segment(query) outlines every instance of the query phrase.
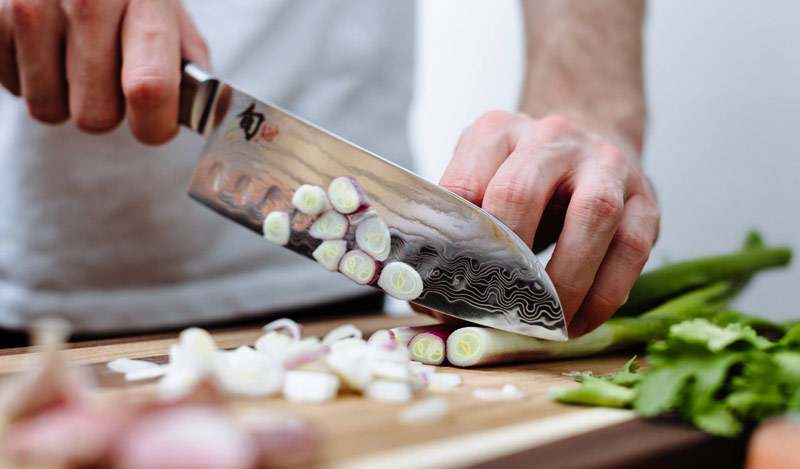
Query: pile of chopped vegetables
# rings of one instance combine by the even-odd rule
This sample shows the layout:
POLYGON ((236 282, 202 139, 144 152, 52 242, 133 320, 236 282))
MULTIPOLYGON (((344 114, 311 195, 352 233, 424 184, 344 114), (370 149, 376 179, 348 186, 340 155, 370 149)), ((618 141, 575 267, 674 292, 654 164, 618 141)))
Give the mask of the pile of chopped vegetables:
POLYGON ((581 374, 573 378, 581 384, 576 388, 552 388, 549 396, 562 402, 612 407, 629 407, 646 418, 668 413, 676 415, 713 434, 731 436, 739 434, 747 423, 759 421, 780 413, 800 411, 800 325, 793 327, 779 340, 773 341, 758 335, 753 328, 734 323, 723 327, 712 323, 705 319, 693 319, 671 326, 666 339, 652 343, 647 350, 648 369, 639 373, 635 357, 627 363, 614 375, 599 377, 581 374))
POLYGON ((264 327, 265 334, 256 340, 254 346, 242 346, 232 350, 220 350, 209 333, 203 329, 191 328, 181 332, 178 343, 169 348, 169 364, 161 365, 141 360, 118 359, 107 364, 112 370, 123 373, 128 380, 160 378, 159 388, 163 396, 173 398, 188 392, 210 377, 229 395, 263 397, 282 394, 287 400, 298 402, 322 402, 334 400, 341 391, 359 393, 371 400, 393 403, 410 402, 421 389, 437 390, 448 389, 461 384, 461 377, 455 374, 438 372, 432 367, 413 361, 405 343, 397 342, 409 327, 378 331, 367 340, 362 337, 362 331, 351 325, 341 326, 331 331, 322 339, 313 336, 303 337, 300 324, 284 318, 272 322, 264 327))
MULTIPOLYGON (((3 464, 12 464, 16 467, 122 467, 126 468, 189 467, 248 469, 308 465, 314 460, 319 450, 321 439, 316 429, 303 419, 292 415, 264 411, 235 413, 228 407, 225 396, 211 379, 202 380, 181 396, 154 400, 131 397, 123 394, 97 400, 92 395, 93 383, 81 368, 70 366, 59 351, 66 329, 61 323, 46 321, 38 324, 35 341, 43 350, 38 367, 3 382, 0 391, 0 452, 3 464)), ((130 372, 139 378, 152 371, 147 366, 130 367, 130 372)), ((182 360, 194 360, 200 357, 183 354, 182 360)), ((203 339, 198 339, 192 346, 201 346, 203 339)))
POLYGON ((305 184, 296 189, 292 198, 292 204, 296 210, 292 212, 280 210, 271 211, 265 217, 263 223, 263 235, 265 239, 280 245, 286 245, 290 243, 294 215, 298 212, 311 217, 312 221, 307 230, 308 235, 320 242, 312 252, 312 257, 326 270, 339 272, 357 284, 370 285, 376 283, 386 293, 400 300, 414 300, 422 294, 423 280, 417 271, 406 263, 394 260, 381 267, 381 263, 389 259, 391 250, 391 234, 385 221, 373 210, 367 210, 371 205, 370 199, 353 177, 339 177, 332 180, 327 191, 319 186, 305 184))

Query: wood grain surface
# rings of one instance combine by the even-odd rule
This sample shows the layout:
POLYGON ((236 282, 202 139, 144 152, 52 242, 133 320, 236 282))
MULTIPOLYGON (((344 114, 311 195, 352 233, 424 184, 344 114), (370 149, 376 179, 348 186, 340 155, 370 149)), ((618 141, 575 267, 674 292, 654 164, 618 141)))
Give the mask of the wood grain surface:
MULTIPOLYGON (((463 377, 464 385, 445 394, 450 405, 451 417, 443 423, 409 426, 398 423, 398 413, 404 406, 372 402, 353 394, 345 394, 333 402, 321 404, 290 403, 278 397, 262 399, 235 399, 230 403, 235 413, 261 409, 294 413, 308 418, 322 433, 325 442, 317 464, 322 467, 461 467, 502 460, 513 455, 573 438, 635 419, 630 412, 562 405, 546 399, 547 388, 556 385, 573 385, 572 380, 561 373, 575 370, 606 374, 616 371, 631 355, 624 354, 603 357, 473 369, 444 368, 440 371, 458 373, 463 377), (475 399, 471 392, 477 388, 499 388, 508 383, 513 384, 530 396, 526 400, 511 402, 486 402, 475 399)), ((128 383, 105 367, 108 361, 121 357, 144 359, 164 364, 169 345, 177 340, 175 333, 69 344, 64 352, 72 363, 88 366, 97 379, 97 399, 125 393, 140 395, 155 391, 155 381, 128 383)), ((304 322, 304 334, 321 336, 340 324, 353 323, 368 335, 376 330, 402 325, 421 325, 433 322, 431 318, 419 316, 399 318, 379 315, 304 322)), ((36 364, 38 353, 34 348, 18 348, 0 351, 0 380, 36 364)), ((263 332, 257 327, 211 330, 219 346, 223 348, 251 345, 263 332)), ((701 437, 696 431, 693 438, 701 437)))

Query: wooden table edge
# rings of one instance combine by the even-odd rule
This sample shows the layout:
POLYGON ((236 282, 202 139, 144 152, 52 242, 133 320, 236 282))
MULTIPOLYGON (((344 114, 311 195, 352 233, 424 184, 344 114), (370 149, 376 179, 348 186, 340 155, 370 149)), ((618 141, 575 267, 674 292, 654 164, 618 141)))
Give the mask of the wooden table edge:
POLYGON ((484 431, 454 436, 427 443, 413 445, 333 462, 321 467, 357 469, 412 467, 416 469, 468 467, 481 462, 493 461, 508 455, 623 422, 636 418, 633 412, 625 410, 601 408, 592 408, 537 420, 509 425, 484 431))

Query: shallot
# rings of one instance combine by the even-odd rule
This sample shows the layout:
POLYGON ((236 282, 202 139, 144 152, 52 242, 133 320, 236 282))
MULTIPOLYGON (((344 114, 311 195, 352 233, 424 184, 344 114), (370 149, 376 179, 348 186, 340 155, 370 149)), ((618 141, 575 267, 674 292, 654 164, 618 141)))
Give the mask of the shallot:
POLYGON ((355 232, 355 237, 357 245, 364 251, 380 262, 387 259, 390 253, 391 245, 391 239, 388 227, 381 217, 374 216, 365 220, 358 225, 355 232))
POLYGON ((340 382, 338 376, 328 373, 293 370, 286 372, 283 387, 283 394, 285 398, 291 401, 302 402, 323 402, 333 400, 337 397, 340 382))
POLYGON ((343 240, 325 240, 312 253, 312 257, 327 270, 335 272, 338 268, 341 260, 347 249, 347 242, 343 240))
POLYGON ((316 239, 327 240, 333 240, 345 238, 349 229, 350 223, 347 217, 333 210, 325 211, 317 220, 315 220, 309 228, 309 234, 316 239))
POLYGON ((352 214, 369 208, 370 204, 369 198, 354 178, 344 176, 335 178, 330 184, 327 193, 331 204, 337 211, 343 214, 352 214))
POLYGON ((315 216, 328 209, 329 205, 329 201, 324 189, 318 186, 307 184, 303 184, 295 192, 292 198, 292 203, 294 207, 301 212, 308 215, 315 216))
POLYGON ((406 263, 396 261, 385 265, 379 277, 378 284, 386 293, 395 298, 408 301, 416 299, 422 293, 423 287, 423 283, 419 273, 406 263))
POLYGON ((339 271, 351 280, 358 284, 365 285, 372 283, 377 276, 378 270, 378 262, 368 254, 361 250, 357 249, 347 252, 341 259, 339 265, 339 271))
POLYGON ((448 337, 455 328, 451 326, 441 326, 421 333, 415 336, 408 345, 413 360, 430 365, 440 365, 446 360, 446 342, 448 337))
POLYGON ((286 245, 289 240, 291 231, 289 218, 289 214, 284 211, 271 211, 265 218, 263 224, 263 235, 265 239, 279 245, 286 245))

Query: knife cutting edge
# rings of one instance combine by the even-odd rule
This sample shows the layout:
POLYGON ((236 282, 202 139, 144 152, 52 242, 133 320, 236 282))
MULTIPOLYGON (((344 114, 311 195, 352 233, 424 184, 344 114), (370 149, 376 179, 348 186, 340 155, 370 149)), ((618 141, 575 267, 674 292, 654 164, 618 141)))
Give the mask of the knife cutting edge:
MULTIPOLYGON (((184 61, 180 101, 180 122, 207 138, 206 145, 191 182, 190 196, 226 217, 260 234, 264 234, 264 221, 269 213, 288 213, 290 233, 285 247, 313 259, 312 253, 323 242, 308 233, 317 216, 304 214, 293 207, 292 197, 300 186, 311 185, 327 188, 335 178, 352 178, 365 193, 371 203, 370 209, 388 226, 391 243, 387 259, 375 263, 377 271, 406 264, 419 274, 423 287, 414 303, 466 321, 521 334, 552 340, 567 340, 566 322, 555 288, 535 255, 512 231, 485 211, 450 192, 394 164, 366 151, 275 106, 255 99, 220 81, 195 64, 184 61)), ((347 217, 352 223, 344 239, 351 250, 355 247, 354 217, 347 217)), ((381 288, 376 281, 371 286, 381 288)))

